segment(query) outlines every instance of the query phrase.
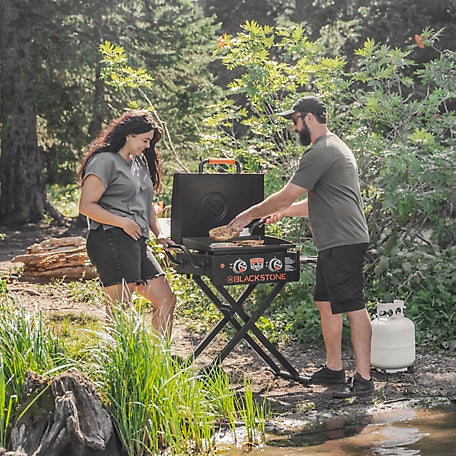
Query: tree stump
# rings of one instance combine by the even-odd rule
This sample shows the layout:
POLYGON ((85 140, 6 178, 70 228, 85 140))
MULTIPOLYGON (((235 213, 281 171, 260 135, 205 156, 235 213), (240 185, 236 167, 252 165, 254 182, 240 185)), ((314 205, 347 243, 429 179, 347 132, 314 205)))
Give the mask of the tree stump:
POLYGON ((17 256, 12 259, 13 262, 24 262, 24 268, 23 266, 24 277, 36 277, 65 278, 71 280, 83 278, 90 279, 96 277, 96 273, 87 255, 84 238, 80 236, 73 237, 57 238, 51 238, 28 247, 26 254, 17 256))
POLYGON ((25 384, 25 398, 18 412, 18 417, 23 411, 23 415, 11 432, 11 450, 18 452, 23 451, 29 456, 121 456, 121 447, 117 440, 111 419, 97 395, 93 386, 88 379, 76 371, 68 371, 47 382, 35 373, 27 373, 25 384))

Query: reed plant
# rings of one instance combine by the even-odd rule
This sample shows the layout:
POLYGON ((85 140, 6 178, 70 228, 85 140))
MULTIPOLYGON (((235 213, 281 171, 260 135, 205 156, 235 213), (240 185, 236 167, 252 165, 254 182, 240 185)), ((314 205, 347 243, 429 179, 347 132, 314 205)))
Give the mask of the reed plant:
POLYGON ((254 399, 251 379, 246 376, 244 378, 244 395, 237 399, 238 403, 237 408, 240 412, 246 429, 247 441, 248 445, 254 445, 259 444, 265 441, 265 429, 266 417, 270 414, 267 406, 266 395, 261 404, 257 403, 254 399))
POLYGON ((140 313, 132 307, 126 311, 114 308, 111 318, 104 331, 99 332, 98 337, 101 343, 91 351, 93 360, 89 370, 91 378, 96 382, 98 390, 105 398, 126 454, 130 456, 139 456, 163 453, 177 454, 212 453, 216 444, 214 436, 217 426, 228 426, 234 431, 235 424, 241 417, 234 399, 234 392, 222 370, 200 373, 195 372, 191 363, 182 361, 170 352, 171 342, 150 330, 140 313))
POLYGON ((23 389, 26 372, 30 371, 47 376, 71 367, 74 363, 67 358, 63 349, 60 345, 57 338, 50 333, 45 326, 41 311, 29 312, 22 306, 17 306, 13 299, 9 295, 4 287, 0 296, 0 311, 2 315, 0 322, 0 354, 3 358, 3 369, 5 377, 8 381, 6 390, 8 395, 21 397, 23 389))
POLYGON ((66 357, 56 338, 49 333, 44 324, 41 312, 28 313, 23 307, 18 306, 9 292, 6 284, 3 280, 0 284, 0 310, 2 317, 0 321, 0 446, 5 446, 8 435, 8 430, 14 415, 14 405, 20 401, 23 395, 25 378, 27 371, 32 371, 43 376, 48 376, 66 369, 74 364, 66 357))
POLYGON ((11 381, 11 377, 7 379, 5 373, 5 367, 3 357, 0 353, 0 447, 6 447, 7 441, 7 435, 11 419, 14 406, 18 399, 19 398, 15 395, 12 396, 7 393, 7 384, 11 381))

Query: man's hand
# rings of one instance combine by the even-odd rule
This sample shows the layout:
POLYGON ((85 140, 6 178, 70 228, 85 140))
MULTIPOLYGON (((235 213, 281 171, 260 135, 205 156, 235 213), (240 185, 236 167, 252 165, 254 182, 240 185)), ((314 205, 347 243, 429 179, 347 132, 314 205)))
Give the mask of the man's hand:
POLYGON ((241 230, 251 222, 255 218, 250 215, 250 211, 247 209, 236 216, 228 225, 229 229, 230 228, 234 231, 243 231, 241 230))
POLYGON ((266 219, 265 223, 268 225, 274 223, 280 222, 284 216, 281 212, 277 212, 277 213, 272 214, 267 218, 266 219))

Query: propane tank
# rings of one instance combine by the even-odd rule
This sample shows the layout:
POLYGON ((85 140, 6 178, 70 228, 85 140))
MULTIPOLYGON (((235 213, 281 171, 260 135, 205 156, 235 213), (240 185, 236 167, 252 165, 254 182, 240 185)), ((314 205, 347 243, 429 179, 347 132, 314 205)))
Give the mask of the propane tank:
POLYGON ((412 365, 415 359, 415 327, 413 322, 404 316, 404 301, 395 299, 393 303, 377 303, 377 314, 372 323, 371 364, 374 367, 390 373, 406 371, 408 367, 412 365))

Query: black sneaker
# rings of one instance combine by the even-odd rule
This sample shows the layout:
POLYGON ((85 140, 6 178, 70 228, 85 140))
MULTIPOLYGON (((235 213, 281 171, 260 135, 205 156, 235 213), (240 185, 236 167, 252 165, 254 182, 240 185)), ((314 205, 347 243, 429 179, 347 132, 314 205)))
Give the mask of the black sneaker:
POLYGON ((372 377, 370 380, 366 380, 359 375, 361 374, 355 373, 355 375, 348 380, 345 387, 342 391, 333 391, 333 398, 346 398, 366 396, 376 391, 372 377))
POLYGON ((312 374, 309 381, 309 384, 319 384, 323 385, 332 384, 341 384, 345 383, 345 369, 337 370, 333 370, 323 365, 320 369, 312 374))

